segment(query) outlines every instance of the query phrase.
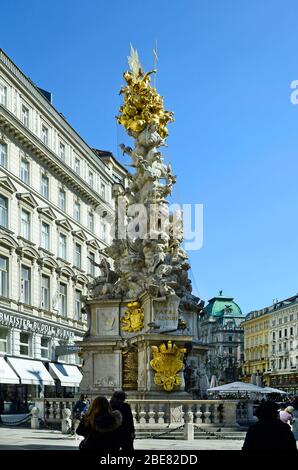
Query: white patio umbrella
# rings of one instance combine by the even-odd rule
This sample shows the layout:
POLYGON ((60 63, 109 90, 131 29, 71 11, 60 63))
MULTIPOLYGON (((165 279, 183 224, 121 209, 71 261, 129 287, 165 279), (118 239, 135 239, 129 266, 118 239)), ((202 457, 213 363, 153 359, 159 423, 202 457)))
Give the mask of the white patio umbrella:
POLYGON ((257 386, 250 383, 246 383, 238 381, 234 382, 211 388, 210 388, 206 391, 211 392, 230 393, 241 392, 262 393, 262 388, 257 386))
POLYGON ((285 392, 285 391, 270 387, 265 387, 261 390, 263 390, 262 393, 271 394, 269 393, 283 394, 287 394, 287 392, 285 392))

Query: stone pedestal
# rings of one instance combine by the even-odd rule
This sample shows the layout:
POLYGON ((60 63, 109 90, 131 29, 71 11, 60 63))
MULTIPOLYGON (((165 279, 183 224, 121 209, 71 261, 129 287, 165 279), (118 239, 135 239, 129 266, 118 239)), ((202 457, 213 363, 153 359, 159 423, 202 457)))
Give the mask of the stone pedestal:
MULTIPOLYGON (((184 374, 183 372, 184 366, 181 360, 181 369, 177 371, 179 385, 175 385, 171 391, 167 391, 160 385, 156 384, 156 372, 150 364, 153 358, 153 348, 159 348, 162 344, 167 348, 170 340, 172 346, 185 351, 185 346, 193 341, 193 336, 189 334, 188 330, 178 330, 178 303, 177 296, 173 295, 166 299, 152 299, 148 293, 139 297, 138 310, 131 309, 128 315, 128 305, 137 305, 135 300, 129 298, 125 301, 113 300, 91 300, 86 303, 89 319, 89 330, 80 345, 84 360, 83 371, 83 377, 80 387, 80 393, 85 393, 91 397, 99 395, 111 395, 114 390, 121 389, 125 390, 130 398, 150 398, 159 399, 167 397, 174 399, 185 399, 191 397, 185 390, 184 374), (135 327, 136 331, 128 331, 135 327)), ((170 375, 171 370, 164 372, 170 375)), ((182 352, 180 360, 184 358, 182 352)))

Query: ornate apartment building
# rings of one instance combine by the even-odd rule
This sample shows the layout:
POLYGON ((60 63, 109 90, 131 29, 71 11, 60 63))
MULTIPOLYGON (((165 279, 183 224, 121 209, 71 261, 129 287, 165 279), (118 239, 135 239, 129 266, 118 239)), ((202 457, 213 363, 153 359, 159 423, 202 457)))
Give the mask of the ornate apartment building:
POLYGON ((207 367, 209 378, 215 377, 217 384, 232 382, 238 380, 241 372, 241 367, 243 360, 243 332, 242 323, 245 319, 245 315, 242 312, 239 306, 232 297, 223 296, 221 291, 219 295, 209 300, 208 304, 204 308, 199 318, 199 340, 208 345, 209 349, 207 357, 208 357, 207 367))
POLYGON ((298 389, 298 295, 281 301, 275 301, 274 304, 261 310, 249 313, 243 325, 244 329, 244 337, 245 347, 244 351, 245 359, 243 370, 248 379, 252 374, 260 375, 264 384, 293 393, 297 393, 298 389))
POLYGON ((74 342, 81 339, 86 329, 86 320, 81 310, 81 303, 88 284, 99 274, 99 269, 94 263, 99 262, 100 250, 110 242, 110 230, 114 217, 114 205, 112 195, 113 183, 124 183, 126 172, 110 153, 90 148, 51 103, 51 95, 35 86, 18 68, 1 49, 0 51, 0 391, 0 396, 8 403, 18 403, 36 396, 64 394, 74 391, 81 378, 78 367, 80 360, 76 353, 70 354, 71 350, 75 351, 74 342))

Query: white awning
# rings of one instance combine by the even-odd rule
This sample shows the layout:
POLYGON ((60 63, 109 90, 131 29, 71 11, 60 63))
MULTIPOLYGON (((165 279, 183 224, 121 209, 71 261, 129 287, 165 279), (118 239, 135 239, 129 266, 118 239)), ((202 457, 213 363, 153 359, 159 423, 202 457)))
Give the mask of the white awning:
POLYGON ((19 384, 20 382, 18 377, 9 365, 5 360, 4 357, 0 357, 0 383, 7 384, 19 384))
POLYGON ((15 372, 19 375, 22 384, 45 385, 56 385, 53 379, 41 361, 9 357, 7 359, 9 363, 13 368, 15 372))
POLYGON ((79 387, 81 381, 83 377, 77 366, 59 363, 49 363, 49 370, 54 377, 60 380, 62 386, 75 387, 79 387))

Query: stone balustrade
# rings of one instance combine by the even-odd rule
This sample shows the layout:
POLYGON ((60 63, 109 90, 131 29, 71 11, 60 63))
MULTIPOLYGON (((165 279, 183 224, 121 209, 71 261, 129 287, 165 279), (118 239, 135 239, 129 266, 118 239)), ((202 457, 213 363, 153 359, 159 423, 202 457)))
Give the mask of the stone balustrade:
MULTIPOLYGON (((206 427, 210 426, 223 427, 236 427, 240 425, 248 424, 252 415, 252 403, 240 400, 171 400, 137 399, 128 399, 127 401, 131 407, 135 425, 137 429, 152 427, 152 428, 175 427, 183 426, 184 423, 193 424, 198 427, 206 427)), ((76 400, 72 398, 65 399, 61 398, 49 398, 47 399, 36 399, 35 405, 40 409, 40 418, 50 423, 61 423, 65 413, 62 411, 67 408, 72 410, 76 400)))

